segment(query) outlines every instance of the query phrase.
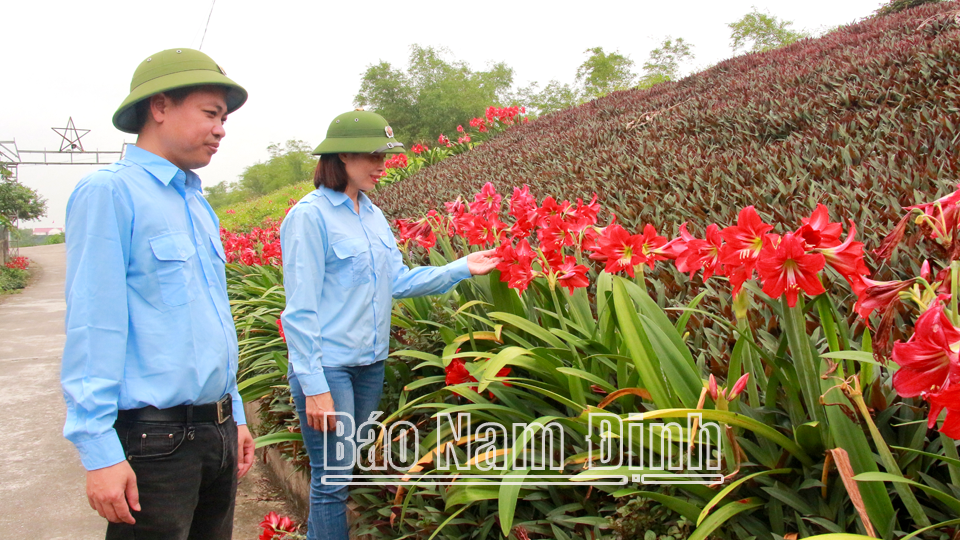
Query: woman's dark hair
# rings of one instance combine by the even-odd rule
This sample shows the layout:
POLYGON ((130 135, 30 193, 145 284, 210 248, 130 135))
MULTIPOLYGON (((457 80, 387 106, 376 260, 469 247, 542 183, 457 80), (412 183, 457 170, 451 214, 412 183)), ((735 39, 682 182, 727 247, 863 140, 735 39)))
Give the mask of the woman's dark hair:
POLYGON ((347 174, 344 162, 341 160, 338 154, 322 154, 315 170, 314 179, 314 184, 317 189, 322 185, 332 190, 339 192, 344 192, 348 182, 347 174))

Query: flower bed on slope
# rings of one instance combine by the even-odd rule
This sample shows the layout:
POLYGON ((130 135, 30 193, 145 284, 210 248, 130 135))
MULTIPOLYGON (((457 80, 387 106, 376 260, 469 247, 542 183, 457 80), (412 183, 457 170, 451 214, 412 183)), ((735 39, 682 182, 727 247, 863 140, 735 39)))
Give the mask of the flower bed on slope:
MULTIPOLYGON (((894 16, 872 19, 768 53, 739 56, 676 83, 659 84, 649 89, 620 92, 516 126, 470 152, 449 159, 373 196, 390 219, 419 215, 491 181, 500 192, 525 183, 537 198, 587 199, 596 191, 602 204, 630 229, 648 223, 675 233, 680 223, 730 222, 744 206, 753 205, 768 222, 795 222, 819 204, 845 209, 872 243, 898 222, 900 208, 949 191, 960 172, 956 140, 960 134, 960 30, 953 16, 953 2, 912 9, 894 16)), ((910 254, 906 267, 916 272, 922 259, 910 254)))

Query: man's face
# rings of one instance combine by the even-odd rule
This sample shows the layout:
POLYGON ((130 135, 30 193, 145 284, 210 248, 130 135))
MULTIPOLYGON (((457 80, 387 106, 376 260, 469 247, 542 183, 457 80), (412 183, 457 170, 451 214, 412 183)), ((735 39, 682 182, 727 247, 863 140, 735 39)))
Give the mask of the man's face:
POLYGON ((167 159, 183 170, 191 170, 206 166, 217 151, 221 140, 225 135, 224 125, 227 115, 227 108, 225 100, 225 90, 211 89, 200 89, 192 92, 180 103, 176 104, 166 97, 162 124, 159 132, 167 159))

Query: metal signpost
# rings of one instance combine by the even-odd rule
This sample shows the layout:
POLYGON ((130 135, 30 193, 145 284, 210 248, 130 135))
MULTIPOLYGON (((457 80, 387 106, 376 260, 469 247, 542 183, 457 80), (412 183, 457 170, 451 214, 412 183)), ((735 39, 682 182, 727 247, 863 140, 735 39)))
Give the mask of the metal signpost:
MULTIPOLYGON (((71 116, 64 128, 50 128, 61 137, 59 150, 27 150, 19 149, 15 140, 0 141, 0 165, 11 173, 12 182, 18 181, 18 166, 23 165, 108 165, 123 158, 125 145, 120 151, 85 150, 81 139, 91 131, 76 128, 71 116)), ((9 249, 9 231, 0 225, 0 263, 6 263, 9 249)), ((14 226, 19 227, 19 216, 14 216, 14 226)))

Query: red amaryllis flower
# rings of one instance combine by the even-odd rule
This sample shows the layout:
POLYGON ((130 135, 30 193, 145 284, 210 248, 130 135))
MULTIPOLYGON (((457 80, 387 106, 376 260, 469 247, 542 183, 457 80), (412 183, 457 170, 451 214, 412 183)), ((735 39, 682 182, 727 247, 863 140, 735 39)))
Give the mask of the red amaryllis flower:
POLYGON ((541 227, 548 226, 549 219, 554 216, 558 216, 565 221, 573 210, 573 207, 570 202, 565 200, 558 204, 552 197, 548 197, 543 200, 540 208, 536 212, 536 217, 535 221, 536 225, 541 227))
POLYGON ((576 235, 569 229, 569 224, 558 216, 551 216, 543 227, 537 230, 537 236, 540 242, 542 249, 546 251, 553 251, 561 249, 565 246, 570 246, 576 244, 576 235))
POLYGON ((726 267, 733 289, 734 296, 739 293, 743 283, 753 277, 757 259, 763 246, 763 235, 774 227, 770 225, 763 223, 753 206, 748 206, 739 212, 737 225, 725 228, 720 232, 725 243, 721 249, 720 262, 726 267))
POLYGON ((565 261, 561 264, 554 266, 553 270, 556 274, 557 283, 561 286, 568 288, 571 295, 577 287, 578 288, 587 287, 589 282, 586 276, 588 269, 586 266, 577 264, 576 258, 572 256, 567 256, 565 261))
POLYGON ((570 216, 573 220, 570 227, 571 231, 579 234, 587 228, 596 224, 597 220, 597 215, 599 211, 599 206, 595 192, 590 203, 584 204, 582 199, 578 198, 576 206, 570 216))
POLYGON ((802 237, 807 245, 808 249, 833 247, 841 243, 839 239, 842 232, 842 227, 840 223, 836 223, 830 222, 828 208, 822 204, 818 204, 817 207, 809 218, 802 218, 801 221, 803 225, 796 233, 797 236, 802 237))
POLYGON ((438 138, 438 143, 443 145, 450 146, 450 143, 449 138, 442 134, 440 134, 438 138))
POLYGON ((943 245, 952 242, 960 219, 960 189, 949 194, 935 201, 905 208, 907 213, 883 241, 878 249, 873 252, 884 261, 889 258, 904 236, 906 227, 913 210, 919 210, 923 213, 916 220, 925 230, 928 237, 932 239, 939 239, 943 245))
POLYGON ((479 193, 475 194, 475 202, 470 204, 470 209, 471 213, 482 216, 487 219, 498 216, 500 212, 502 197, 496 191, 492 183, 487 182, 483 187, 479 193))
POLYGON ((827 263, 850 283, 855 293, 863 290, 866 286, 862 277, 870 274, 869 270, 863 260, 863 243, 854 241, 856 230, 855 225, 852 220, 848 223, 850 227, 847 239, 842 243, 829 247, 823 247, 827 241, 821 242, 821 248, 816 250, 823 255, 827 263))
POLYGON ((471 382, 477 382, 477 379, 472 376, 467 369, 463 360, 459 358, 454 358, 445 368, 445 382, 448 386, 471 382))
POLYGON ((446 210, 450 217, 454 217, 459 216, 469 211, 468 207, 461 196, 459 196, 454 200, 443 203, 446 210))
POLYGON ((429 220, 432 218, 436 219, 436 215, 435 211, 431 211, 432 215, 425 217, 420 220, 413 222, 401 219, 394 221, 399 231, 399 243, 405 246, 412 242, 414 242, 429 251, 436 243, 436 238, 429 220))
POLYGON ((424 144, 419 143, 412 146, 411 150, 413 153, 418 155, 429 150, 428 146, 424 144))
POLYGON ((639 235, 639 240, 641 244, 642 263, 646 263, 653 270, 656 261, 672 259, 676 259, 677 253, 672 249, 674 242, 668 242, 666 238, 658 235, 656 229, 650 224, 645 224, 642 235, 639 235))
POLYGON ((936 392, 960 381, 960 360, 957 352, 960 347, 960 329, 955 328, 944 312, 944 306, 938 302, 917 319, 913 336, 905 343, 898 341, 893 345, 892 360, 901 367, 893 376, 893 384, 898 394, 904 397, 916 397, 925 392, 936 392))
POLYGON ((516 219, 510 227, 510 233, 513 238, 524 238, 528 236, 534 227, 535 213, 537 209, 536 199, 530 194, 528 186, 524 185, 523 188, 515 188, 509 203, 510 209, 508 214, 516 219))
POLYGON ((596 227, 587 227, 581 234, 581 249, 588 252, 594 252, 599 251, 600 247, 598 241, 601 234, 596 227))
POLYGON ((757 263, 757 268, 763 284, 763 292, 772 298, 778 298, 786 293, 789 307, 795 307, 800 289, 812 296, 822 294, 825 290, 818 276, 825 264, 824 256, 819 253, 806 253, 804 241, 788 232, 778 243, 774 237, 765 242, 757 263))
POLYGON ((496 242, 500 237, 505 227, 506 226, 494 216, 487 219, 479 215, 469 214, 464 214, 461 221, 454 221, 461 225, 463 234, 467 239, 471 245, 487 246, 496 242))
POLYGON ((510 200, 509 207, 510 205, 509 215, 518 219, 528 219, 531 213, 537 211, 537 206, 536 199, 530 194, 528 185, 525 185, 521 188, 514 188, 513 194, 510 200))
POLYGON ((928 427, 933 428, 943 409, 946 408, 947 412, 944 422, 940 428, 940 432, 955 440, 960 438, 960 385, 954 385, 949 388, 939 392, 929 394, 925 396, 929 402, 931 407, 928 419, 928 427))
POLYGON ((406 155, 401 153, 387 160, 384 164, 386 169, 399 168, 404 168, 408 166, 408 161, 406 155))
MULTIPOLYGON (((476 378, 471 375, 467 369, 463 360, 459 358, 454 358, 445 368, 445 382, 447 386, 472 382, 478 382, 476 378)), ((512 369, 506 366, 497 372, 497 377, 505 377, 509 375, 512 369)), ((476 392, 478 386, 469 387, 476 392)), ((491 399, 494 397, 492 391, 490 394, 491 399)), ((503 385, 510 386, 510 382, 503 385)))
POLYGON ((682 272, 689 272, 691 279, 698 270, 703 269, 703 280, 705 281, 721 270, 720 255, 723 241, 718 226, 714 224, 709 225, 706 230, 706 240, 697 239, 688 232, 685 223, 680 226, 681 242, 677 249, 682 248, 676 260, 677 269, 682 272))
POLYGON ((916 279, 901 281, 875 281, 862 276, 861 280, 863 284, 862 290, 858 294, 858 299, 855 305, 854 309, 864 320, 868 320, 870 315, 874 310, 878 310, 883 314, 900 302, 899 293, 911 287, 916 279))
POLYGON ((564 260, 565 255, 562 250, 548 250, 542 251, 541 266, 545 273, 555 274, 557 272, 557 268, 564 263, 565 259, 564 260))
POLYGON ((592 260, 605 261, 605 271, 612 274, 624 271, 632 278, 635 274, 635 266, 642 263, 645 258, 643 254, 643 244, 641 235, 630 235, 621 225, 613 224, 605 228, 596 241, 598 250, 589 256, 592 260))
POLYGON ((920 210, 923 214, 915 221, 922 226, 929 238, 951 240, 957 228, 960 215, 960 188, 944 197, 932 202, 908 207, 907 210, 920 210))
POLYGON ((496 268, 501 272, 500 281, 508 283, 509 287, 517 290, 521 295, 535 276, 531 265, 536 255, 525 238, 516 243, 518 247, 514 248, 509 244, 503 244, 496 250, 496 256, 501 257, 501 261, 496 268))
POLYGON ((276 321, 276 323, 278 327, 279 334, 285 343, 286 341, 285 335, 282 324, 282 321, 279 317, 276 321))
POLYGON ((270 540, 276 538, 281 539, 287 535, 283 533, 292 533, 296 531, 296 524, 288 517, 284 516, 280 516, 275 512, 271 511, 264 518, 259 525, 263 530, 258 540, 270 540))

